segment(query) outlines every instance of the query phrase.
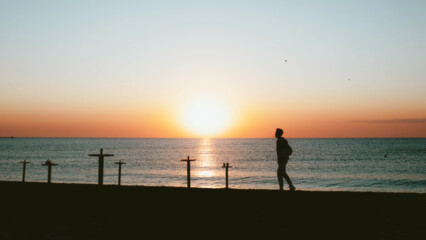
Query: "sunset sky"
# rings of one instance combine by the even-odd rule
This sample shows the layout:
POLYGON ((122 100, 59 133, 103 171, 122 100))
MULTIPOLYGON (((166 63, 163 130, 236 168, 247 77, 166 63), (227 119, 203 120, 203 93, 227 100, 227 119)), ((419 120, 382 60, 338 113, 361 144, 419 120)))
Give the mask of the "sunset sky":
POLYGON ((0 136, 32 137, 273 137, 275 128, 282 127, 288 138, 323 137, 426 137, 426 1, 374 1, 182 1, 55 1, 6 1, 0 0, 0 136))

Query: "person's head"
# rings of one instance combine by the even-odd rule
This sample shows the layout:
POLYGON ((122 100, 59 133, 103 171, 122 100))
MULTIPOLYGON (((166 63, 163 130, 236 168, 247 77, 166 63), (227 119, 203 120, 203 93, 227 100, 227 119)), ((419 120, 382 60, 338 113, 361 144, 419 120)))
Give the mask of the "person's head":
POLYGON ((284 132, 281 128, 277 128, 275 133, 275 137, 278 138, 282 137, 282 136, 284 132))

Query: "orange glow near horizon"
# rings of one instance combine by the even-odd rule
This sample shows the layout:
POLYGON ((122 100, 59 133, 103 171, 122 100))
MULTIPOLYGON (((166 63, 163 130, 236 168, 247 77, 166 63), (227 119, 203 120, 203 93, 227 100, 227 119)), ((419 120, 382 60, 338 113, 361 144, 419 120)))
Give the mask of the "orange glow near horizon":
POLYGON ((272 138, 275 128, 279 127, 285 129, 285 137, 292 138, 353 138, 376 137, 426 137, 426 119, 422 110, 424 106, 404 106, 394 109, 388 109, 378 106, 358 108, 335 105, 331 107, 327 105, 323 106, 303 103, 288 103, 278 107, 268 102, 255 101, 238 96, 221 96, 208 91, 198 95, 171 100, 167 103, 131 104, 109 102, 96 108, 89 106, 81 107, 72 105, 61 108, 55 105, 47 105, 43 108, 39 105, 33 108, 18 106, 14 107, 0 104, 0 137, 78 137, 135 138, 202 138, 206 137, 215 138, 272 138))
MULTIPOLYGON (((202 119, 200 125, 191 118, 196 116, 196 111, 191 115, 183 115, 190 118, 183 118, 179 111, 169 111, 165 109, 154 109, 143 113, 131 110, 114 113, 106 112, 93 114, 65 113, 41 113, 29 112, 25 114, 13 113, 8 114, 2 113, 0 117, 0 137, 12 136, 19 137, 100 137, 123 138, 185 138, 189 137, 260 138, 266 138, 273 137, 274 129, 278 127, 285 129, 285 136, 289 138, 340 138, 387 137, 426 137, 426 120, 420 116, 413 115, 402 118, 397 115, 388 114, 387 118, 381 114, 375 114, 363 115, 356 113, 352 115, 338 114, 323 114, 315 113, 309 114, 293 111, 275 113, 265 108, 264 110, 255 109, 243 111, 236 111, 229 115, 222 115, 220 120, 222 125, 215 125, 214 121, 210 123, 210 118, 202 119), (233 115, 232 124, 227 125, 223 124, 225 118, 229 118, 233 115)), ((196 105, 187 107, 192 110, 196 109, 196 105)), ((217 115, 220 108, 213 111, 217 115)))

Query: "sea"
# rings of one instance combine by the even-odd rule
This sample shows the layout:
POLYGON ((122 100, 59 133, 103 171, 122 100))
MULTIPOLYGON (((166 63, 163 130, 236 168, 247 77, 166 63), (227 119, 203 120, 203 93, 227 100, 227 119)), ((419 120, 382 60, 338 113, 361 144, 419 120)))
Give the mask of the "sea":
MULTIPOLYGON (((191 187, 204 188, 224 188, 226 183, 226 169, 222 164, 229 163, 228 173, 229 189, 278 189, 277 176, 276 140, 272 138, 263 139, 255 138, 234 139, 198 138, 190 139, 134 138, 130 139, 120 138, 0 138, 0 181, 22 181, 23 161, 27 160, 25 182, 46 182, 48 169, 43 165, 48 159, 59 165, 52 166, 51 182, 56 183, 73 183, 98 184, 98 158, 88 154, 98 154, 102 148, 104 154, 114 154, 104 159, 104 185, 118 185, 118 161, 126 162, 122 166, 121 185, 187 187, 187 162, 181 160, 189 157, 196 160, 190 164, 191 187)), ((357 191, 426 193, 426 138, 394 138, 328 139, 287 139, 293 150, 287 166, 287 172, 298 190, 319 191, 357 191)))

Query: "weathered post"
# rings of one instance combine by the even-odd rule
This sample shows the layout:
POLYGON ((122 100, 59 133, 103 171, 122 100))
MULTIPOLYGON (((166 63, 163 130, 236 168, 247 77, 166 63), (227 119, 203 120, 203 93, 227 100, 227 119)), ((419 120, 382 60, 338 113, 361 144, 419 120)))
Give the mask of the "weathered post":
POLYGON ((228 163, 223 163, 223 166, 221 167, 225 168, 226 172, 226 189, 230 188, 227 186, 229 186, 228 182, 229 184, 228 177, 228 169, 233 167, 228 165, 230 164, 228 163))
POLYGON ((47 183, 51 183, 51 172, 52 166, 55 166, 59 164, 54 164, 51 160, 47 160, 44 164, 41 165, 49 167, 48 168, 48 178, 47 183))
POLYGON ((187 188, 190 188, 191 186, 190 171, 190 163, 191 161, 195 161, 197 159, 190 159, 189 155, 187 158, 188 159, 183 159, 180 161, 186 161, 187 163, 187 188))
POLYGON ((112 154, 103 154, 103 149, 100 149, 100 154, 89 154, 88 156, 94 157, 98 157, 99 162, 98 160, 99 165, 98 168, 98 185, 103 185, 103 177, 104 161, 104 157, 106 157, 115 156, 112 154))
POLYGON ((26 168, 26 164, 28 164, 31 162, 27 162, 26 160, 22 161, 19 162, 23 164, 22 180, 22 182, 25 182, 26 168))
POLYGON ((118 181, 118 183, 119 187, 121 184, 121 170, 122 164, 126 164, 126 163, 121 161, 120 159, 119 162, 116 162, 114 163, 119 165, 118 181))

